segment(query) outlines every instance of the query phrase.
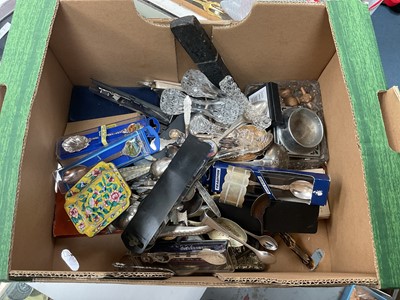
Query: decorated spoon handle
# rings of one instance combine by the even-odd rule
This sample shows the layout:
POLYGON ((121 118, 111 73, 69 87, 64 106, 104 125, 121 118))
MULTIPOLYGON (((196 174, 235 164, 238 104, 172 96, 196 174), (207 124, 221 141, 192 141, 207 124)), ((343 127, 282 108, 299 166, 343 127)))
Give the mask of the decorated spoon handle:
POLYGON ((269 187, 272 188, 283 190, 290 190, 290 186, 288 185, 276 185, 268 184, 269 187))

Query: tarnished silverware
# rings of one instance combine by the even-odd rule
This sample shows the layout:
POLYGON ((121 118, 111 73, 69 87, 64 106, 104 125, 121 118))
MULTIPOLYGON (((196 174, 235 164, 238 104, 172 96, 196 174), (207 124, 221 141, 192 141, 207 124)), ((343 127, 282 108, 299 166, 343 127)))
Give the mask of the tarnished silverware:
POLYGON ((261 251, 251 246, 228 230, 224 227, 222 226, 214 220, 208 215, 208 211, 206 210, 203 215, 202 221, 201 221, 203 224, 208 225, 214 229, 224 233, 228 235, 231 238, 237 241, 242 244, 249 249, 254 252, 254 253, 262 263, 267 264, 272 264, 276 262, 276 259, 274 255, 266 251, 261 251))

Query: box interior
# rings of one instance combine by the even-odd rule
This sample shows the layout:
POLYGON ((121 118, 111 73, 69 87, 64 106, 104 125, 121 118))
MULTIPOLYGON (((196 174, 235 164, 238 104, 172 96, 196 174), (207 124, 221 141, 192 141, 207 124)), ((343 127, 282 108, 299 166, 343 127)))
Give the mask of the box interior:
MULTIPOLYGON (((71 90, 74 85, 89 85, 90 77, 117 86, 135 86, 138 80, 157 79, 178 81, 186 70, 195 67, 185 51, 178 45, 165 22, 152 23, 139 17, 132 2, 128 0, 118 1, 101 0, 80 1, 64 0, 59 4, 39 85, 32 107, 21 166, 12 248, 10 258, 10 277, 18 277, 19 272, 30 272, 30 277, 39 277, 46 273, 68 271, 60 256, 62 249, 69 249, 80 262, 80 270, 76 276, 91 272, 113 271, 112 263, 117 261, 127 252, 119 235, 69 238, 52 238, 52 226, 55 200, 52 173, 57 166, 54 150, 56 139, 63 134, 66 126, 71 90)), ((219 284, 221 279, 227 282, 280 284, 343 284, 349 282, 361 282, 365 284, 377 284, 374 249, 363 170, 351 105, 335 48, 325 5, 259 3, 254 6, 249 17, 241 23, 226 25, 205 25, 214 43, 234 77, 242 87, 255 82, 297 79, 320 80, 330 158, 327 169, 331 179, 330 201, 331 219, 320 221, 317 234, 294 235, 311 254, 318 247, 327 254, 316 271, 311 273, 283 243, 277 252, 277 262, 264 273, 229 273, 203 277, 200 284, 219 284)), ((199 277, 174 277, 168 280, 171 284, 199 284, 199 277)))

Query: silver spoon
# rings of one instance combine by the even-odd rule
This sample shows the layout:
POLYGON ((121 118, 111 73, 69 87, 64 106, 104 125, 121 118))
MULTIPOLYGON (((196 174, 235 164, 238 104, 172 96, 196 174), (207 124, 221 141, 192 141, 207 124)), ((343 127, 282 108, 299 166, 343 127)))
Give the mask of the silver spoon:
POLYGON ((261 251, 256 249, 245 242, 241 239, 239 238, 230 231, 226 229, 215 221, 208 215, 208 210, 204 211, 201 223, 205 225, 207 225, 216 230, 226 234, 227 235, 234 240, 242 244, 246 247, 252 251, 253 251, 260 261, 264 264, 272 264, 276 262, 276 259, 274 255, 266 251, 261 251))
MULTIPOLYGON (((145 166, 139 166, 129 167, 126 172, 127 172, 128 177, 132 177, 136 178, 136 175, 140 175, 140 176, 145 174, 149 171, 157 178, 159 178, 168 166, 172 159, 172 158, 165 157, 154 161, 151 165, 145 166), (128 174, 130 171, 138 173, 138 174, 128 174)), ((71 185, 77 182, 88 172, 90 168, 83 165, 78 165, 69 169, 63 174, 62 178, 62 182, 71 185)), ((121 174, 124 178, 126 180, 124 176, 124 170, 121 174)))
MULTIPOLYGON (((100 135, 92 138, 89 138, 83 135, 74 135, 66 138, 62 143, 62 147, 66 152, 71 153, 77 152, 82 150, 86 148, 90 145, 91 141, 95 140, 100 139, 100 135)), ((112 136, 114 135, 131 133, 143 127, 139 124, 132 123, 122 130, 112 133, 107 134, 106 137, 112 136)))
POLYGON ((218 207, 211 196, 203 185, 198 181, 195 183, 195 187, 198 191, 204 201, 215 215, 218 217, 221 217, 221 213, 218 207))
POLYGON ((252 166, 270 167, 281 168, 288 168, 289 158, 288 154, 286 150, 283 146, 276 144, 271 144, 273 145, 269 146, 265 153, 264 157, 258 160, 255 160, 247 162, 240 162, 241 165, 252 166))
POLYGON ((164 157, 157 160, 151 164, 150 171, 152 175, 157 178, 161 177, 161 176, 167 168, 172 160, 173 159, 168 157, 164 157))
POLYGON ((296 197, 300 199, 306 200, 310 200, 312 196, 313 188, 313 184, 307 181, 303 180, 297 180, 287 185, 276 185, 268 184, 269 187, 272 188, 283 190, 288 190, 296 197))
POLYGON ((270 236, 266 235, 260 236, 254 234, 244 229, 243 229, 246 233, 254 238, 259 242, 261 246, 268 250, 273 251, 277 250, 278 249, 278 245, 275 239, 270 236))
POLYGON ((62 178, 62 182, 70 185, 73 184, 74 184, 88 172, 89 168, 83 165, 78 165, 69 169, 64 173, 62 178))

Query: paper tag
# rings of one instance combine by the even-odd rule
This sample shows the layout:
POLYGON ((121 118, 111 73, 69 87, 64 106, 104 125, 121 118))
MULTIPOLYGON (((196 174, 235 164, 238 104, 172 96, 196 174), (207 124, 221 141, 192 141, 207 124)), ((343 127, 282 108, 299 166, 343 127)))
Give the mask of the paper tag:
POLYGON ((80 266, 79 267, 79 263, 77 260, 68 249, 64 249, 61 253, 61 257, 68 266, 72 271, 78 271, 80 266))
POLYGON ((249 100, 253 105, 255 102, 268 101, 268 98, 267 89, 264 85, 264 87, 255 92, 248 97, 249 100))
POLYGON ((6 22, 0 30, 0 40, 9 32, 11 25, 9 22, 6 22))

